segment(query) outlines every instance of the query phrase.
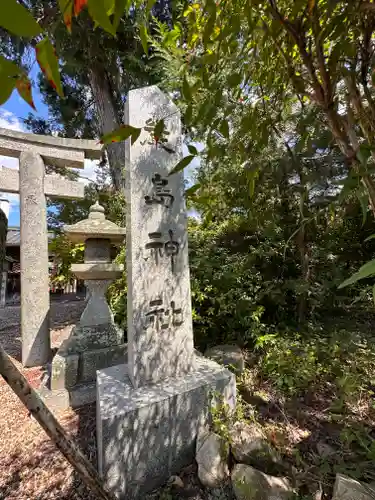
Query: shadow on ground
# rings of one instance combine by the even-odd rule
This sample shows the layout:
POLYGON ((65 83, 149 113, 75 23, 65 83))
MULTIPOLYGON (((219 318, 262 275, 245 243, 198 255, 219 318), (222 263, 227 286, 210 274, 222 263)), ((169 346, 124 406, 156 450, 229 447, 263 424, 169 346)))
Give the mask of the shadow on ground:
MULTIPOLYGON (((83 298, 77 297, 66 297, 63 299, 51 301, 51 305, 50 312, 51 316, 50 320, 51 338, 52 347, 58 347, 62 340, 69 334, 64 330, 68 327, 77 323, 82 313, 85 306, 85 302, 83 298)), ((11 306, 0 310, 0 342, 7 354, 17 361, 21 363, 21 349, 20 306, 11 306)))

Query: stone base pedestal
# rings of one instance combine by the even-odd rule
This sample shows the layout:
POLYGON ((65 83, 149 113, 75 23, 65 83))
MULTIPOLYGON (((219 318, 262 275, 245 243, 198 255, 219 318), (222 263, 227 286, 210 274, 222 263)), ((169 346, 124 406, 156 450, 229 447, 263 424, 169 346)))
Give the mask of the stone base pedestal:
POLYGON ((96 398, 96 383, 89 383, 76 386, 70 390, 64 389, 51 391, 46 385, 42 385, 37 391, 51 411, 58 411, 63 409, 72 408, 77 408, 95 402, 96 398))
POLYGON ((78 326, 74 328, 70 338, 64 341, 53 359, 49 386, 51 393, 49 399, 55 396, 56 404, 61 407, 77 407, 94 402, 96 398, 96 370, 105 368, 127 362, 127 344, 123 343, 123 333, 113 324, 91 328, 78 326))
POLYGON ((183 377, 168 379, 158 383, 134 389, 128 376, 127 365, 120 365, 97 372, 97 437, 99 472, 105 482, 107 488, 120 499, 136 500, 143 498, 146 493, 160 486, 168 480, 170 476, 177 473, 185 466, 191 463, 195 456, 196 439, 199 431, 209 423, 211 405, 216 392, 223 395, 227 403, 234 407, 236 394, 235 376, 229 371, 209 359, 196 356, 196 370, 183 377))

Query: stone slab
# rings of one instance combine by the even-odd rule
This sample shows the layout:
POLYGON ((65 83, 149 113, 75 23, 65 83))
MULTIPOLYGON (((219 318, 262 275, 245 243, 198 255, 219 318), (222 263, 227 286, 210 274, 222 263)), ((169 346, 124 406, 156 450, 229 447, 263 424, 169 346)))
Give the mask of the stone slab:
POLYGON ((90 384, 84 384, 76 386, 71 390, 62 389, 53 391, 44 386, 37 391, 51 411, 57 411, 69 408, 70 407, 74 409, 96 402, 96 383, 92 383, 90 384))
POLYGON ((71 266, 71 270, 78 279, 91 280, 106 280, 118 279, 122 274, 124 267, 122 264, 112 263, 82 263, 78 264, 74 264, 71 266))
MULTIPOLYGON (((57 174, 49 174, 44 176, 44 194, 51 197, 55 197, 65 199, 84 199, 84 184, 80 182, 69 180, 57 174)), ((13 193, 19 193, 20 188, 19 171, 14 169, 0 166, 0 189, 2 192, 13 193)))
POLYGON ((85 195, 84 189, 85 187, 82 182, 70 180, 63 177, 57 174, 50 174, 45 176, 44 185, 44 192, 46 196, 47 196, 65 199, 84 199, 85 195))
MULTIPOLYGON (((99 160, 101 159, 103 146, 99 144, 96 140, 63 138, 29 133, 2 128, 0 128, 0 145, 2 141, 10 140, 14 142, 16 148, 23 148, 19 143, 24 143, 28 144, 36 149, 40 146, 48 146, 65 150, 74 150, 79 152, 83 152, 86 158, 99 160)), ((23 151, 23 149, 18 149, 18 151, 23 151)))
POLYGON ((59 350, 68 354, 79 353, 87 350, 100 349, 104 347, 122 344, 124 343, 124 333, 120 328, 113 324, 106 324, 104 325, 98 325, 89 327, 75 326, 72 331, 69 338, 64 345, 61 345, 59 350))
POLYGON ((77 380, 79 367, 79 354, 70 354, 66 355, 62 354, 58 351, 53 359, 52 365, 51 386, 51 390, 59 390, 72 387, 77 384, 77 380))
POLYGON ((223 394, 225 399, 231 406, 235 406, 236 388, 235 377, 230 371, 207 359, 200 357, 195 360, 196 370, 179 378, 170 378, 158 383, 134 389, 128 375, 127 365, 121 365, 97 372, 97 436, 99 471, 108 489, 120 499, 137 500, 143 498, 146 493, 166 482, 170 476, 177 473, 194 460, 197 435, 210 421, 210 410, 212 398, 216 392, 223 394))
POLYGON ((364 483, 358 481, 342 474, 337 474, 335 483, 334 487, 333 496, 332 500, 375 500, 375 489, 364 483))
POLYGON ((125 343, 93 349, 89 348, 82 343, 82 350, 75 352, 69 352, 70 339, 64 341, 52 361, 51 378, 50 386, 52 390, 66 389, 71 390, 77 385, 91 383, 96 381, 96 370, 106 368, 118 364, 126 363, 127 359, 127 344, 125 343))
POLYGON ((116 365, 125 363, 127 356, 127 344, 120 345, 116 345, 94 350, 87 350, 81 353, 80 368, 80 382, 85 383, 95 381, 96 377, 96 371, 102 369, 116 365))
POLYGON ((5 138, 0 136, 0 154, 2 155, 19 158, 22 152, 33 152, 39 154, 48 164, 60 167, 80 168, 84 168, 84 160, 85 158, 84 151, 72 150, 46 145, 41 143, 35 144, 12 138, 5 138))
POLYGON ((164 378, 181 375, 190 371, 193 367, 194 356, 187 237, 187 221, 184 197, 184 181, 182 172, 168 176, 182 156, 181 122, 178 108, 156 85, 130 91, 125 105, 125 122, 135 127, 144 127, 138 140, 132 145, 129 139, 125 144, 127 224, 127 250, 128 315, 129 373, 135 388, 147 383, 155 383, 164 378), (153 124, 164 118, 166 147, 156 146, 152 136, 153 124))
POLYGON ((19 193, 19 174, 18 170, 13 169, 1 166, 0 167, 0 191, 8 193, 19 193))

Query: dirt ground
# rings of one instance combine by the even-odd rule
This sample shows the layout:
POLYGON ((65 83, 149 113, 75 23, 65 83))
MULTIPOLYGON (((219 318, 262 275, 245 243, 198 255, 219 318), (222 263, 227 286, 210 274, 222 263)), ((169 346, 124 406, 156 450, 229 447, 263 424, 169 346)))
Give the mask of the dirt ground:
MULTIPOLYGON (((22 404, 0 376, 0 500, 95 500, 96 497, 87 490, 63 456, 56 448, 36 421, 28 413, 22 404)), ((95 403, 80 409, 61 411, 55 414, 61 424, 77 441, 80 447, 96 467, 95 403)), ((21 363, 20 309, 17 305, 0 310, 0 342, 34 388, 39 386, 43 370, 37 368, 23 369, 21 363)), ((191 465, 179 475, 184 484, 184 488, 179 487, 177 492, 172 484, 150 495, 144 500, 171 499, 210 500, 233 500, 234 496, 229 484, 215 490, 203 490, 197 479, 196 466, 191 465)), ((51 320, 52 328, 51 335, 52 347, 58 347, 64 339, 68 337, 72 328, 79 318, 84 308, 84 301, 60 301, 51 303, 51 320)))
MULTIPOLYGON (((36 421, 29 416, 25 408, 4 381, 0 380, 0 500, 39 500, 56 499, 67 500, 94 499, 75 476, 71 467, 49 439, 36 421)), ((39 368, 23 369, 21 365, 20 306, 11 306, 0 310, 0 342, 16 364, 35 388, 39 385, 42 372, 39 368)), ((70 410, 58 413, 57 417, 66 430, 77 438, 91 460, 96 464, 95 445, 95 405, 91 405, 77 411, 70 410)), ((67 336, 83 311, 84 301, 60 301, 51 303, 52 347, 58 347, 67 336)))

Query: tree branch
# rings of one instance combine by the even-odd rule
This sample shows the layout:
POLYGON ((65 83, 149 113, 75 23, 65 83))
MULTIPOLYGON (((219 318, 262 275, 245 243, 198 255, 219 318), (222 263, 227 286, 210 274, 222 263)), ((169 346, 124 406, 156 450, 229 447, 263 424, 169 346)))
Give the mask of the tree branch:
POLYGON ((319 18, 319 13, 317 3, 316 1, 312 13, 312 29, 314 37, 318 64, 323 84, 325 103, 327 107, 331 106, 333 97, 332 85, 329 72, 326 67, 323 46, 322 33, 319 18))
POLYGON ((277 8, 275 0, 269 0, 270 9, 273 19, 280 22, 295 41, 298 47, 302 61, 310 76, 312 82, 312 86, 314 90, 315 96, 311 96, 320 106, 325 107, 325 100, 324 91, 317 77, 311 54, 306 51, 306 41, 304 35, 296 30, 293 24, 286 19, 284 17, 277 8))

